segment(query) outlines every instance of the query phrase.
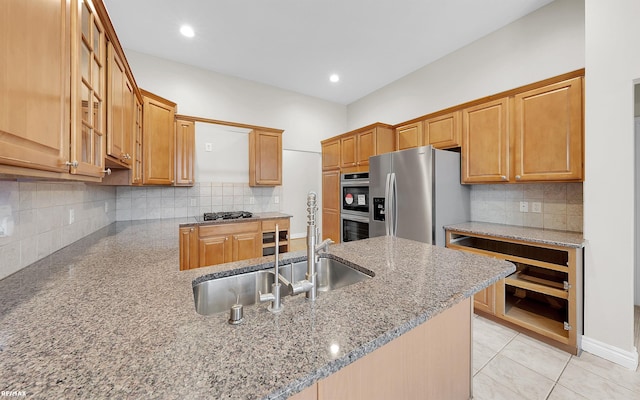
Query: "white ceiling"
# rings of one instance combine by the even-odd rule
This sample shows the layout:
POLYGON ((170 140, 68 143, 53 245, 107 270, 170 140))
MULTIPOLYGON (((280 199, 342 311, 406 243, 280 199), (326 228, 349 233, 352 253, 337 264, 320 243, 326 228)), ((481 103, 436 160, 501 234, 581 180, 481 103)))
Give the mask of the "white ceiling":
POLYGON ((474 41, 547 4, 553 0, 104 0, 123 48, 262 83, 343 104, 348 104, 474 41), (183 23, 194 27, 196 36, 190 39, 182 36, 178 30, 183 23), (340 75, 339 83, 331 83, 328 78, 333 72, 340 75))

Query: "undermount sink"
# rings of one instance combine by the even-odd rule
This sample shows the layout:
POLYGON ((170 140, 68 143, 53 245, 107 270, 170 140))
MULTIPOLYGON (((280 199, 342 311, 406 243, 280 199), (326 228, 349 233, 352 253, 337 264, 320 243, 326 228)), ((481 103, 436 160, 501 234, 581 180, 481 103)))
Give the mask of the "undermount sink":
MULTIPOLYGON (((203 315, 208 315, 229 310, 236 302, 244 306, 248 306, 259 302, 259 292, 265 293, 270 292, 274 277, 273 269, 268 269, 204 281, 194 286, 193 291, 196 311, 203 315)), ((318 291, 324 292, 337 289, 368 279, 374 276, 359 271, 337 260, 326 258, 320 258, 320 262, 317 266, 317 275, 318 291)), ((306 260, 280 266, 280 274, 290 281, 295 282, 305 279, 307 264, 306 260), (291 274, 293 268, 293 278, 291 274)), ((287 286, 281 284, 280 291, 281 297, 288 296, 290 292, 287 286)))

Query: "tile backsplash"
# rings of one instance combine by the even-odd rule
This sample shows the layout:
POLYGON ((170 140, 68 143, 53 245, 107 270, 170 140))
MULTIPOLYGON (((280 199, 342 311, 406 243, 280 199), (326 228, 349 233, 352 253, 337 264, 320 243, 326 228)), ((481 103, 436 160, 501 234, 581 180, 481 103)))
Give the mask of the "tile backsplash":
POLYGON ((5 277, 54 252, 114 222, 116 215, 116 189, 112 187, 97 186, 81 183, 0 181, 0 279, 5 277))
POLYGON ((533 184, 471 185, 471 219, 475 221, 488 222, 539 228, 583 232, 583 196, 582 183, 531 183, 533 184), (520 201, 528 202, 528 212, 520 212, 520 201), (537 213, 532 212, 534 202, 541 203, 541 212, 537 213))
POLYGON ((132 220, 192 217, 208 212, 227 211, 274 212, 280 211, 281 197, 281 187, 251 187, 246 183, 199 182, 192 187, 118 187, 116 201, 117 221, 132 220))

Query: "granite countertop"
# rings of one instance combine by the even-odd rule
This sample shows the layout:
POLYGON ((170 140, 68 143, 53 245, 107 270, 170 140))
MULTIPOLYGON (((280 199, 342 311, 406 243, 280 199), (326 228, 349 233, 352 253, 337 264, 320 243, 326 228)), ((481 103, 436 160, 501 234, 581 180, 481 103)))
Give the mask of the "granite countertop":
POLYGON ((582 233, 517 226, 499 224, 482 222, 469 222, 445 226, 444 229, 473 234, 488 235, 501 238, 520 240, 536 243, 546 244, 574 248, 579 248, 584 247, 585 240, 582 233))
MULTIPOLYGON (((514 271, 513 263, 397 238, 380 237, 330 246, 327 257, 337 258, 373 271, 376 277, 338 290, 319 293, 316 302, 308 302, 303 295, 283 298, 284 310, 276 316, 267 311, 268 303, 245 307, 245 322, 236 326, 227 324, 228 312, 205 316, 195 313, 192 284, 203 276, 218 276, 249 269, 267 268, 272 260, 268 257, 185 271, 178 271, 178 226, 184 219, 117 222, 0 281, 0 390, 25 391, 30 398, 212 398, 275 399, 286 398, 338 370, 514 271)), ((304 251, 281 254, 282 259, 294 260, 304 258, 304 251)))
POLYGON ((263 213, 252 213, 252 217, 248 218, 228 219, 221 219, 215 220, 205 221, 202 216, 185 219, 185 221, 180 223, 180 227, 188 227, 198 225, 213 225, 235 223, 252 222, 257 221, 277 219, 287 218, 291 218, 293 216, 291 215, 278 212, 265 212, 263 213))

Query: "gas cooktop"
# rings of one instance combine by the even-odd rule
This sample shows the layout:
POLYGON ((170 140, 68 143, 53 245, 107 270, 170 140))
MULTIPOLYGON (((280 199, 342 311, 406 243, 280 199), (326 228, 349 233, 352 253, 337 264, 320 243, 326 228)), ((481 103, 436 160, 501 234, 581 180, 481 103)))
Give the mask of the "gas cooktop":
POLYGON ((229 219, 233 219, 250 218, 254 215, 250 212, 246 211, 231 211, 229 212, 220 212, 204 213, 204 218, 203 216, 204 221, 209 221, 222 219, 224 220, 229 219))

